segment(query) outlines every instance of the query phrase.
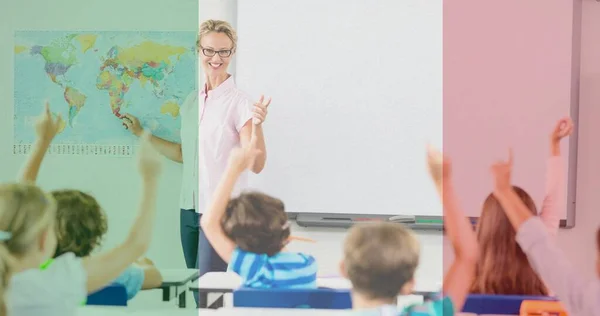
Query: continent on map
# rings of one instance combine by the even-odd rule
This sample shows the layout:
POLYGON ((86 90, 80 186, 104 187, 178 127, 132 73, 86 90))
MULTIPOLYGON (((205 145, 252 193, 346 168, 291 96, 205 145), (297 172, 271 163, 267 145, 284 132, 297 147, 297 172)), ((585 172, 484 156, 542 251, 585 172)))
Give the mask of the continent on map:
POLYGON ((161 106, 161 110, 160 110, 162 114, 168 114, 172 116, 173 117, 177 117, 179 114, 179 109, 180 109, 179 105, 176 101, 172 100, 166 102, 161 106))
POLYGON ((53 82, 62 85, 61 79, 64 79, 64 76, 71 66, 72 66, 77 62, 76 49, 72 41, 77 35, 76 34, 72 34, 65 37, 62 37, 55 40, 48 46, 40 46, 36 45, 31 48, 31 54, 36 55, 41 55, 46 62, 44 70, 53 82))
POLYGON ((69 106, 68 117, 69 126, 72 126, 72 121, 79 112, 86 102, 87 96, 77 90, 77 89, 67 86, 64 93, 64 98, 67 102, 69 106))
POLYGON ((127 72, 120 72, 108 70, 102 70, 97 79, 97 83, 96 87, 101 90, 107 90, 109 95, 109 104, 114 115, 120 118, 121 117, 120 110, 123 105, 125 93, 128 91, 133 79, 127 72))
POLYGON ((69 81, 66 77, 67 73, 72 66, 78 63, 76 42, 78 43, 82 53, 85 53, 95 45, 97 39, 97 35, 91 34, 71 34, 56 39, 46 46, 36 45, 29 48, 22 46, 15 46, 15 54, 28 52, 32 55, 39 55, 44 59, 45 63, 44 70, 52 82, 64 89, 64 98, 68 106, 68 120, 69 126, 72 126, 72 122, 81 109, 85 104, 87 96, 70 85, 69 81))
MULTIPOLYGON (((173 70, 173 63, 180 59, 181 56, 189 52, 190 48, 165 45, 150 41, 145 41, 134 46, 125 48, 117 46, 112 47, 108 52, 106 57, 100 69, 100 73, 97 80, 97 88, 108 91, 110 102, 111 111, 116 117, 121 117, 120 112, 124 101, 124 97, 133 81, 138 80, 143 87, 149 82, 152 86, 152 91, 159 98, 163 96, 163 89, 162 84, 164 80, 173 70)), ((167 105, 168 111, 163 113, 168 113, 172 115, 178 115, 178 110, 175 112, 172 105, 167 105)))
POLYGON ((85 53, 90 49, 94 47, 97 39, 97 35, 91 34, 82 34, 77 36, 76 35, 76 40, 79 41, 82 53, 85 53))

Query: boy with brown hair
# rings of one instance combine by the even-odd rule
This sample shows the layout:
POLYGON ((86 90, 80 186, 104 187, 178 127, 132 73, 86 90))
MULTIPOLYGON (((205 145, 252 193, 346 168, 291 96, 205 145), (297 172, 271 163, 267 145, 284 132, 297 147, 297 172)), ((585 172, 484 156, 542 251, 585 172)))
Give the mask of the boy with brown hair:
MULTIPOLYGON (((77 190, 57 190, 51 192, 57 203, 55 230, 57 238, 57 246, 54 257, 55 258, 65 253, 72 253, 77 257, 84 258, 90 256, 101 244, 104 236, 107 232, 108 226, 106 215, 95 198, 88 194, 77 190)), ((114 282, 125 287, 128 299, 132 299, 141 290, 159 287, 162 283, 162 275, 149 259, 142 258, 126 269, 114 282)), ((50 265, 51 260, 44 265, 50 265)))
POLYGON ((201 223, 202 228, 213 247, 222 259, 228 263, 228 269, 240 275, 244 286, 255 288, 316 288, 317 265, 313 257, 305 254, 284 251, 290 236, 290 229, 287 215, 282 201, 261 193, 245 193, 235 198, 231 199, 232 190, 238 178, 248 167, 252 165, 257 153, 251 143, 249 147, 234 149, 230 155, 229 165, 216 190, 207 212, 202 216, 201 223))
POLYGON ((349 279, 353 285, 352 298, 354 309, 365 314, 391 314, 412 316, 453 315, 461 310, 469 291, 474 275, 478 252, 476 237, 471 225, 458 206, 451 181, 450 164, 439 152, 430 149, 428 153, 428 162, 431 175, 443 201, 444 211, 444 225, 447 235, 455 249, 456 257, 444 280, 443 293, 422 305, 414 305, 399 311, 396 298, 400 295, 408 295, 413 292, 415 271, 419 262, 419 242, 413 233, 401 224, 387 223, 372 223, 353 226, 347 235, 344 246, 344 256, 341 266, 341 273, 349 279))

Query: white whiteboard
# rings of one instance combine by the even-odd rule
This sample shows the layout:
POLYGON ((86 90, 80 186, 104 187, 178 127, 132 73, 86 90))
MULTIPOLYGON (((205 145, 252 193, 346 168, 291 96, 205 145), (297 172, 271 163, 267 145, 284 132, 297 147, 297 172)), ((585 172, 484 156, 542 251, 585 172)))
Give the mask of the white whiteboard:
POLYGON ((258 98, 261 93, 272 95, 273 101, 265 126, 268 156, 266 169, 261 174, 250 179, 251 186, 283 199, 289 212, 424 215, 441 215, 440 203, 427 172, 425 157, 426 142, 442 146, 442 0, 373 1, 363 0, 285 0, 238 1, 237 24, 239 39, 235 75, 241 89, 258 98))

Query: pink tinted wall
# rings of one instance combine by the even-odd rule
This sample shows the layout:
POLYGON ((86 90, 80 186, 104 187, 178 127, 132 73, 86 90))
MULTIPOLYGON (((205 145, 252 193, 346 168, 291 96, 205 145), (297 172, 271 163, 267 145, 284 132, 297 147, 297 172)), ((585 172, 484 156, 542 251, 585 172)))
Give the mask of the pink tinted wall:
MULTIPOLYGON (((453 157, 455 182, 467 215, 479 215, 481 203, 491 188, 490 179, 487 168, 494 159, 504 158, 507 146, 515 148, 515 171, 514 182, 529 191, 539 206, 543 195, 544 170, 548 144, 547 140, 554 121, 568 113, 569 103, 579 98, 579 117, 574 118, 578 125, 579 135, 576 227, 569 230, 561 230, 558 239, 564 250, 587 275, 593 272, 593 256, 584 256, 584 250, 594 250, 594 232, 600 221, 600 211, 594 208, 600 201, 600 166, 600 146, 594 146, 593 137, 600 134, 600 124, 594 124, 594 120, 600 117, 600 40, 600 3, 588 0, 579 3, 565 0, 498 1, 444 0, 444 150, 453 157), (572 60, 579 57, 579 48, 581 52, 580 88, 572 89, 572 74, 576 80, 578 69, 573 70, 572 60), (573 48, 573 41, 580 42, 576 35, 581 27, 581 46, 573 48), (581 24, 577 14, 582 9, 581 24)), ((446 271, 453 257, 451 249, 445 240, 444 253, 444 267, 446 271)))
MULTIPOLYGON (((557 119, 569 114, 571 108, 573 3, 565 0, 506 0, 502 1, 446 0, 444 4, 443 83, 443 134, 444 149, 454 161, 453 168, 455 182, 467 214, 473 216, 479 216, 482 202, 492 189, 489 167, 495 160, 507 157, 509 147, 513 148, 515 159, 513 182, 528 191, 539 206, 543 200, 546 163, 549 153, 549 136, 557 119)), ((566 218, 565 207, 561 206, 561 217, 566 218)), ((565 157, 568 149, 566 141, 563 146, 565 157)))

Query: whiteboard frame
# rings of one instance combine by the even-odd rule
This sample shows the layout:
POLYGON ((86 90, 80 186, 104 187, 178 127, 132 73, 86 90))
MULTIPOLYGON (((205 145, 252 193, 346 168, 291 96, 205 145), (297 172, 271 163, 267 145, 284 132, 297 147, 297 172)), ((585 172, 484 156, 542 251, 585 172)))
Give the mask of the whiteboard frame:
POLYGON ((571 63, 572 67, 571 76, 571 103, 570 114, 574 124, 574 128, 569 141, 569 147, 568 176, 567 183, 568 187, 567 200, 567 215, 566 220, 560 220, 560 228, 571 228, 575 227, 576 217, 577 173, 578 147, 580 92, 580 70, 581 64, 580 60, 581 50, 581 28, 582 2, 577 0, 573 2, 573 9, 572 46, 571 63))

